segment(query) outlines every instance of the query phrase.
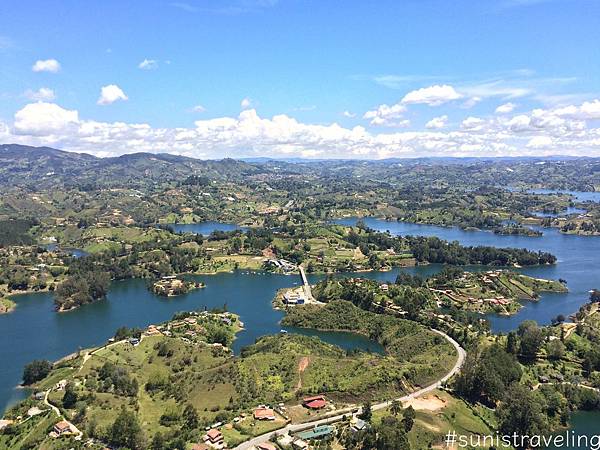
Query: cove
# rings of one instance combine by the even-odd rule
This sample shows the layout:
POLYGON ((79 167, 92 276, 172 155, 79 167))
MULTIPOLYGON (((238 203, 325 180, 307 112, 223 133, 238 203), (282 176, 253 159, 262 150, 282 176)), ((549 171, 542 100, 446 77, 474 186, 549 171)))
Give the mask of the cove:
MULTIPOLYGON (((572 414, 568 430, 569 435, 573 434, 576 438, 580 436, 586 436, 588 439, 586 445, 586 440, 582 440, 580 445, 570 446, 569 448, 573 450, 589 450, 593 445, 596 446, 600 445, 600 411, 577 411, 572 414), (595 441, 591 439, 595 436, 597 436, 595 441)), ((548 450, 557 450, 560 448, 565 448, 565 446, 561 447, 549 446, 548 450)))
MULTIPOLYGON (((3 363, 0 367, 0 411, 28 395, 29 391, 13 388, 20 382, 23 368, 26 364, 35 359, 57 360, 80 349, 92 347, 102 344, 121 326, 142 327, 170 319, 175 312, 227 306, 228 310, 240 315, 245 327, 238 335, 233 345, 234 352, 238 354, 242 347, 252 344, 261 336, 280 332, 281 327, 279 323, 285 313, 273 309, 271 302, 277 290, 300 283, 300 277, 258 272, 236 272, 192 277, 207 284, 206 288, 192 291, 179 297, 166 298, 157 296, 147 289, 145 280, 135 279, 112 282, 106 299, 65 313, 56 313, 53 309, 53 295, 49 293, 26 294, 12 297, 17 305, 13 313, 0 315, 0 329, 4 338, 0 340, 0 359, 3 363)), ((361 336, 340 333, 318 332, 314 330, 301 330, 303 334, 317 335, 326 341, 346 349, 357 348, 373 351, 381 351, 378 345, 361 336)), ((360 273, 361 276, 387 281, 394 281, 399 271, 387 272, 360 273)), ((318 281, 322 276, 310 276, 310 283, 318 281)), ((433 268, 424 268, 427 272, 433 268)))
MULTIPOLYGON (((600 238, 592 236, 579 236, 562 234, 555 228, 532 227, 545 233, 540 237, 498 235, 487 231, 468 231, 455 227, 444 227, 392 221, 368 217, 362 220, 368 227, 380 231, 388 231, 393 235, 436 236, 447 241, 456 241, 466 246, 488 246, 524 248, 535 251, 545 251, 557 255, 558 263, 551 266, 536 266, 519 269, 524 274, 540 278, 557 279, 562 278, 568 282, 569 293, 542 293, 540 302, 523 302, 524 306, 518 314, 510 317, 491 315, 486 316, 494 332, 507 332, 516 328, 523 320, 534 320, 543 325, 548 324, 559 314, 567 315, 574 313, 588 300, 590 289, 600 288, 600 238)), ((356 224, 357 218, 347 218, 334 221, 336 223, 349 226, 356 224)))

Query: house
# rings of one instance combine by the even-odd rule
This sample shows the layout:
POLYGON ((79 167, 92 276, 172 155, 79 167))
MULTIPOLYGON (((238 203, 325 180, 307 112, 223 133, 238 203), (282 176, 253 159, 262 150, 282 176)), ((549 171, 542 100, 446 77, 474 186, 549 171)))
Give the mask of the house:
POLYGON ((324 408, 327 404, 327 402, 324 396, 315 396, 311 397, 308 397, 303 399, 303 406, 307 408, 315 410, 324 408))
POLYGON ((12 424, 14 422, 11 420, 0 420, 0 430, 1 430, 8 426, 12 424))
POLYGON ((272 409, 264 407, 259 407, 254 410, 254 418, 257 420, 274 420, 276 419, 274 411, 272 409))
POLYGON ((319 426, 316 426, 312 429, 298 433, 297 432, 297 437, 303 440, 307 440, 320 439, 327 437, 331 435, 335 432, 335 427, 331 425, 323 425, 319 426))
POLYGON ((368 426, 367 422, 361 419, 357 418, 353 418, 351 422, 351 430, 354 432, 358 432, 363 430, 367 428, 368 426))
POLYGON ((53 430, 56 434, 58 436, 71 433, 72 432, 71 425, 69 422, 63 420, 59 422, 54 425, 53 430))
POLYGON ((259 450, 277 450, 277 446, 276 448, 272 443, 268 442, 264 442, 257 445, 256 444, 256 449, 259 450))
POLYGON ((292 448, 295 449, 300 450, 304 450, 309 449, 309 444, 305 441, 301 439, 295 439, 292 443, 292 448))
POLYGON ((220 449, 224 447, 224 438, 222 434, 218 429, 212 428, 204 435, 203 440, 207 444, 211 447, 220 449))

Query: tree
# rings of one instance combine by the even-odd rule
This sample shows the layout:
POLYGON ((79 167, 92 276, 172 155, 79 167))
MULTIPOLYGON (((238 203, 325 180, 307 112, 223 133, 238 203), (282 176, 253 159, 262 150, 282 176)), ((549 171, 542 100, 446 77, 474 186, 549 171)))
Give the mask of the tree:
POLYGON ((558 338, 549 342, 546 346, 547 355, 549 360, 560 360, 564 356, 565 352, 565 346, 558 338))
MULTIPOLYGON (((535 393, 525 386, 514 382, 509 388, 496 412, 498 418, 499 430, 503 435, 512 435, 515 433, 520 436, 542 435, 549 431, 546 417, 543 412, 542 401, 537 397, 535 393)), ((525 448, 529 447, 527 442, 525 448)))
POLYGON ((410 450, 410 445, 405 431, 398 419, 392 416, 383 417, 381 424, 376 429, 377 433, 376 448, 378 450, 387 450, 391 449, 398 450, 410 450))
POLYGON ((363 420, 367 422, 371 420, 372 416, 372 411, 371 402, 367 401, 363 404, 362 411, 359 417, 363 420))
POLYGON ((482 346, 468 353, 466 364, 456 380, 456 391, 463 397, 473 402, 481 401, 493 406, 500 399, 509 385, 521 378, 522 371, 515 356, 507 353, 501 345, 494 344, 488 347, 482 346))
POLYGON ((70 409, 74 407, 78 399, 78 397, 75 386, 72 382, 68 382, 66 386, 62 401, 63 407, 67 409, 70 409))
POLYGON ((590 302, 595 303, 600 303, 600 290, 596 289, 593 289, 590 293, 590 302))
POLYGON ((406 433, 410 432, 412 430, 416 416, 416 412, 412 406, 407 406, 409 407, 404 410, 402 421, 401 422, 403 426, 406 433))
POLYGON ((400 402, 396 399, 394 399, 391 404, 390 407, 390 411, 392 415, 396 417, 397 416, 402 412, 402 406, 400 402))
POLYGON ((110 430, 110 434, 109 439, 111 444, 120 447, 125 447, 134 450, 141 450, 144 446, 144 437, 138 420, 134 413, 128 410, 123 406, 119 414, 115 420, 110 430))
POLYGON ((524 357, 530 359, 534 359, 541 348, 544 338, 543 331, 540 329, 535 321, 524 321, 519 327, 517 332, 520 337, 520 354, 524 357))
POLYGON ((30 385, 45 378, 50 372, 52 368, 52 363, 46 360, 35 360, 25 366, 23 374, 23 383, 26 385, 30 385))
POLYGON ((197 411, 191 404, 187 404, 184 410, 182 418, 184 422, 182 427, 187 430, 192 430, 198 427, 198 415, 197 411))
POLYGON ((516 355, 518 352, 518 339, 516 334, 512 331, 507 335, 507 339, 506 350, 509 354, 516 355))
POLYGON ((150 448, 152 450, 165 450, 166 448, 166 443, 164 438, 161 432, 157 432, 154 436, 150 448))

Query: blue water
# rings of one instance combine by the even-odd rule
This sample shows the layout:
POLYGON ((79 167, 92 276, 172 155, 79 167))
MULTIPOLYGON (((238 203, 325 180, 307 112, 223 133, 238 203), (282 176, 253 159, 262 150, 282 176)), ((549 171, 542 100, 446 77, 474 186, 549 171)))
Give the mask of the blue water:
MULTIPOLYGON (((521 273, 540 278, 557 279, 561 278, 568 281, 569 293, 543 293, 539 302, 525 302, 524 307, 517 315, 509 317, 493 315, 488 316, 493 332, 505 332, 515 329, 522 321, 530 319, 546 325, 559 314, 568 315, 577 311, 589 299, 589 290, 600 287, 600 237, 567 235, 561 233, 555 228, 532 227, 544 231, 543 237, 513 236, 499 235, 485 231, 468 231, 453 227, 443 227, 391 221, 373 218, 365 218, 364 221, 368 227, 381 231, 388 231, 393 235, 435 236, 450 241, 457 241, 464 245, 471 246, 483 245, 488 246, 524 248, 536 251, 547 251, 557 256, 559 262, 555 265, 529 267, 520 269, 521 273)), ((339 224, 352 225, 356 223, 356 218, 336 220, 339 224)))
POLYGON ((579 208, 571 207, 567 207, 565 210, 558 213, 540 212, 532 212, 532 216, 543 218, 551 218, 564 217, 569 215, 578 214, 586 214, 587 210, 579 208))
POLYGON ((526 192, 543 195, 558 194, 565 194, 573 196, 577 201, 584 202, 596 202, 600 203, 600 192, 590 192, 576 191, 560 190, 538 189, 531 189, 526 192))
POLYGON ((243 229, 243 228, 235 224, 217 222, 213 221, 206 221, 206 222, 190 224, 166 224, 169 226, 176 232, 184 232, 199 234, 204 236, 208 236, 214 231, 222 231, 226 232, 238 230, 243 229))
MULTIPOLYGON (((171 318, 175 312, 227 306, 228 310, 240 315, 246 327, 238 334, 232 348, 237 354, 242 347, 252 344, 262 335, 279 333, 281 327, 279 323, 285 313, 273 309, 271 302, 277 290, 299 284, 300 276, 290 276, 267 273, 239 272, 193 277, 206 283, 206 287, 178 297, 166 298, 155 295, 146 288, 146 281, 139 279, 124 280, 112 283, 106 299, 66 313, 55 313, 53 307, 53 295, 49 293, 26 294, 13 297, 17 305, 13 313, 0 315, 0 329, 3 337, 0 341, 0 360, 4 362, 0 367, 0 410, 27 395, 27 391, 13 388, 20 382, 23 367, 33 359, 43 359, 56 360, 79 349, 97 346, 106 341, 120 326, 141 327, 162 322, 171 318)), ((368 343, 368 339, 358 336, 349 339, 349 334, 332 333, 302 330, 302 334, 318 334, 326 341, 344 348, 359 348, 378 352, 381 348, 375 343, 368 343)), ((399 271, 395 270, 390 272, 362 273, 359 275, 385 281, 394 281, 399 271)), ((324 276, 309 275, 309 280, 314 283, 324 276)), ((423 268, 425 274, 433 268, 423 268)), ((411 268, 413 274, 420 268, 411 268)))
MULTIPOLYGON (((20 382, 23 365, 38 358, 54 360, 82 348, 95 346, 105 342, 119 326, 142 327, 167 320, 178 311, 227 306, 229 310, 240 315, 246 329, 239 334, 233 346, 235 352, 252 343, 261 335, 279 333, 283 313, 272 309, 271 301, 277 290, 300 283, 299 277, 264 273, 237 272, 195 277, 207 284, 206 289, 196 290, 182 296, 168 299, 156 296, 147 290, 144 280, 128 280, 113 283, 106 300, 70 312, 58 314, 53 311, 52 293, 29 294, 15 297, 17 307, 13 313, 0 316, 1 337, 0 345, 0 410, 27 393, 13 388, 20 382)), ((484 245, 526 248, 551 252, 559 257, 557 265, 525 268, 520 271, 532 276, 567 280, 571 292, 564 294, 543 294, 540 303, 526 302, 520 313, 513 317, 489 316, 493 331, 500 332, 515 329, 524 319, 533 319, 544 325, 557 315, 574 313, 587 301, 589 289, 600 287, 600 238, 563 235, 555 229, 544 229, 544 237, 505 236, 483 231, 471 231, 366 218, 365 222, 369 227, 397 235, 413 235, 436 236, 450 241, 456 240, 465 245, 484 245)), ((400 271, 428 276, 440 270, 439 264, 380 272, 366 272, 339 276, 357 276, 393 282, 400 271)), ((329 342, 344 347, 345 339, 339 335, 322 335, 329 342)), ((355 223, 357 219, 345 219, 337 222, 349 225, 355 223)), ((324 275, 308 275, 312 284, 324 275)))

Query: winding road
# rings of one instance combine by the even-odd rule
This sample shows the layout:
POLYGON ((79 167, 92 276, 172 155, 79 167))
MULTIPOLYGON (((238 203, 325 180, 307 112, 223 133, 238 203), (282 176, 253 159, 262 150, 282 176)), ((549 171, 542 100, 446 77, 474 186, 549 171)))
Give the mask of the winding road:
MULTIPOLYGON (((248 450, 257 445, 268 440, 276 434, 287 433, 293 433, 313 428, 316 426, 335 423, 341 421, 356 408, 348 408, 344 410, 340 410, 338 415, 310 422, 295 424, 290 424, 277 430, 260 435, 235 447, 238 450, 248 450)), ((453 338, 438 330, 432 329, 430 330, 442 336, 452 344, 457 351, 458 355, 457 361, 453 367, 443 378, 432 384, 419 390, 394 400, 405 402, 416 398, 441 387, 448 380, 457 373, 458 373, 464 364, 466 357, 466 352, 453 338)), ((390 406, 394 399, 372 405, 372 410, 380 410, 390 406)), ((362 408, 358 408, 360 413, 362 408)))

